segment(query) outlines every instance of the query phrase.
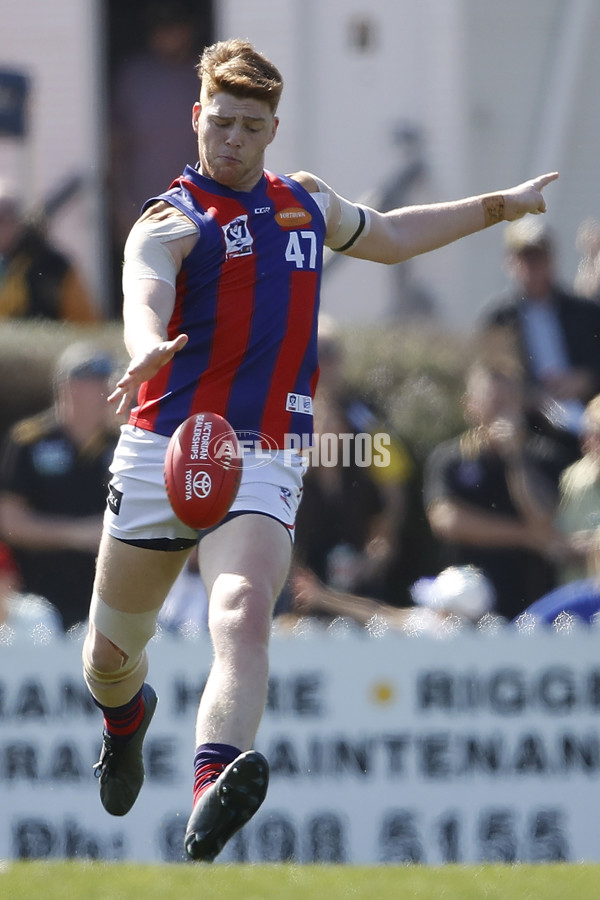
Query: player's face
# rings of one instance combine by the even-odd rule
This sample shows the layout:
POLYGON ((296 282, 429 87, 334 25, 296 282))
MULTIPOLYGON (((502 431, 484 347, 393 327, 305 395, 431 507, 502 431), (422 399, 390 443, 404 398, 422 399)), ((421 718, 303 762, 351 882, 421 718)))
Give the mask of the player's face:
POLYGON ((235 190, 250 191, 262 175, 266 147, 273 139, 277 130, 278 120, 273 114, 266 102, 252 98, 240 98, 221 91, 211 98, 201 98, 200 102, 194 104, 192 122, 197 135, 201 172, 222 184, 235 190))

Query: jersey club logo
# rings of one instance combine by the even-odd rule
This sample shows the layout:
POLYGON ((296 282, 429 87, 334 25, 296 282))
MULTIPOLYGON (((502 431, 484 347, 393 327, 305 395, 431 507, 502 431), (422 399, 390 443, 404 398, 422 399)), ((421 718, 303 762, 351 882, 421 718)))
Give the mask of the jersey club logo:
POLYGON ((226 245, 226 259, 234 258, 248 255, 252 253, 253 238, 247 227, 248 215, 244 214, 236 218, 222 227, 226 245))

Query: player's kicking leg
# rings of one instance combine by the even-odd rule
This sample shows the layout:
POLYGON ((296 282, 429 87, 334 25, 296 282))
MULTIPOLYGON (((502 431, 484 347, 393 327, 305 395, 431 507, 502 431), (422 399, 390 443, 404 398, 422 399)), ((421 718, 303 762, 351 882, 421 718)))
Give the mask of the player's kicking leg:
POLYGON ((266 703, 268 676, 268 648, 273 607, 288 571, 291 554, 291 541, 282 524, 266 516, 247 514, 233 519, 202 539, 200 547, 200 566, 210 598, 209 624, 214 650, 214 660, 199 708, 196 733, 194 804, 185 834, 185 848, 191 859, 212 861, 231 837, 255 814, 265 798, 269 776, 267 760, 252 747, 266 703))

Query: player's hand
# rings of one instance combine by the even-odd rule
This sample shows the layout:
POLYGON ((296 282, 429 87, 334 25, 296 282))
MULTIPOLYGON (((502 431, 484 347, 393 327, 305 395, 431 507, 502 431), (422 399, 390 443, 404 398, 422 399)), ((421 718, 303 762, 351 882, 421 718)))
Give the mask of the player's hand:
POLYGON ((173 340, 161 342, 145 352, 133 358, 125 374, 118 382, 115 389, 108 398, 109 402, 116 405, 116 415, 121 414, 135 401, 139 387, 154 376, 162 367, 172 359, 175 354, 185 346, 188 340, 188 335, 180 334, 173 340))
POLYGON ((559 177, 559 172, 553 172, 536 177, 517 186, 502 192, 504 199, 504 220, 512 221, 530 213, 535 215, 546 212, 546 203, 542 192, 545 187, 559 177))

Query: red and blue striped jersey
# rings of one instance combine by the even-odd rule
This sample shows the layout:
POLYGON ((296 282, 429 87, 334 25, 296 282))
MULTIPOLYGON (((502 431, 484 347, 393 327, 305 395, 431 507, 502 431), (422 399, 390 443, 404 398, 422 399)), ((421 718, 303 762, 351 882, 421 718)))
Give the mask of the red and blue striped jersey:
POLYGON ((175 307, 168 327, 169 339, 185 332, 190 337, 186 346, 150 380, 142 385, 129 423, 169 437, 184 418, 201 411, 213 411, 225 417, 243 440, 256 441, 261 435, 263 446, 280 449, 288 446, 285 435, 312 435, 312 401, 318 377, 317 348, 317 323, 325 225, 324 216, 309 192, 292 179, 266 172, 251 192, 232 191, 188 166, 167 192, 159 197, 187 215, 199 228, 199 239, 177 275, 175 307))

